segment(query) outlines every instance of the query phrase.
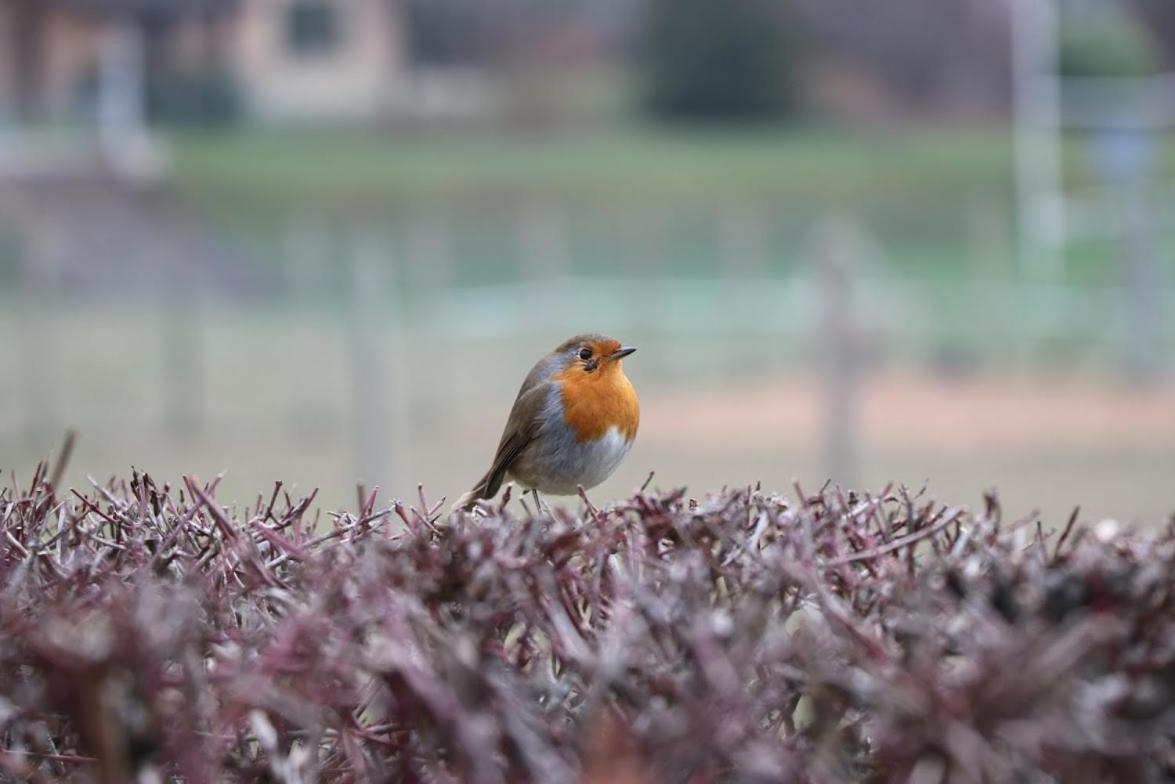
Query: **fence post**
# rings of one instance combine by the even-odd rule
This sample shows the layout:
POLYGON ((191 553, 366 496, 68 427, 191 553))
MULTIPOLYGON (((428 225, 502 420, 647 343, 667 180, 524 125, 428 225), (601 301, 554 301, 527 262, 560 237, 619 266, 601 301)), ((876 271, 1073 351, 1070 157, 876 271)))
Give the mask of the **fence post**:
POLYGON ((288 292, 295 297, 301 297, 316 291, 322 278, 322 271, 330 266, 331 252, 330 233, 319 218, 298 212, 295 217, 289 218, 286 224, 284 240, 285 284, 288 292))
MULTIPOLYGON (((638 285, 633 291, 654 292, 664 290, 663 286, 650 287, 645 278, 659 281, 671 277, 670 254, 666 247, 668 217, 662 209, 645 204, 639 208, 621 210, 618 221, 620 251, 628 268, 627 275, 638 285)), ((654 296, 643 296, 638 307, 631 307, 629 314, 633 324, 642 329, 656 331, 663 328, 662 317, 666 307, 664 293, 654 296)), ((627 294, 634 303, 639 301, 627 294)))
POLYGON ((1130 375, 1135 382, 1144 384, 1156 382, 1164 370, 1162 343, 1162 300, 1163 284, 1159 245, 1155 235, 1155 223, 1151 205, 1153 200, 1145 175, 1140 172, 1127 183, 1127 195, 1124 205, 1126 211, 1128 272, 1129 351, 1128 356, 1130 375))
POLYGON ((198 275, 172 255, 170 265, 171 273, 160 287, 159 297, 160 317, 160 337, 164 428, 170 437, 179 441, 189 441, 202 432, 203 420, 200 401, 204 399, 203 381, 204 373, 202 346, 200 335, 199 301, 201 294, 198 275))
POLYGON ((824 434, 826 470, 832 480, 843 487, 853 487, 858 480, 858 428, 857 415, 860 377, 858 363, 859 356, 853 298, 853 279, 860 250, 858 228, 846 218, 826 218, 819 226, 817 234, 817 249, 820 271, 822 318, 822 363, 825 410, 824 434))
POLYGON ((144 91, 146 62, 143 23, 131 10, 114 14, 98 53, 97 113, 99 142, 107 163, 123 176, 142 177, 157 173, 159 162, 152 146, 147 124, 144 91))
POLYGON ((739 203, 723 210, 719 216, 718 250, 723 273, 729 276, 738 275, 761 277, 766 273, 768 250, 767 223, 763 212, 754 205, 739 203))
POLYGON ((430 384, 414 384, 413 402, 417 410, 426 412, 425 423, 428 428, 449 426, 462 418, 462 398, 453 343, 450 338, 447 319, 436 317, 438 307, 454 282, 454 267, 451 220, 434 212, 423 212, 409 217, 406 236, 406 262, 413 275, 413 286, 417 294, 411 315, 412 323, 411 355, 429 368, 430 384))
POLYGON ((378 235, 360 234, 352 245, 350 262, 352 305, 351 360, 354 401, 356 464, 359 479, 369 486, 380 485, 388 488, 391 472, 391 432, 388 413, 393 407, 391 365, 389 361, 391 334, 385 312, 388 306, 392 277, 388 248, 378 235))
POLYGON ((55 438, 59 425, 60 400, 55 380, 57 362, 56 287, 58 279, 60 245, 62 240, 59 227, 48 221, 30 221, 21 237, 24 266, 25 295, 18 298, 18 323, 21 363, 20 376, 23 388, 27 442, 37 448, 48 439, 55 438))
POLYGON ((1012 15, 1012 59, 1015 126, 1015 169, 1017 210, 1020 226, 1021 261, 1032 277, 1056 282, 1062 275, 1066 232, 1061 141, 1062 126, 1061 87, 1057 73, 1058 11, 1054 0, 1018 0, 1010 4, 1012 15))
MULTIPOLYGON (((984 344, 985 338, 993 338, 1005 344, 1010 334, 1006 324, 991 319, 992 314, 1005 314, 1010 312, 1012 242, 1007 224, 995 204, 988 200, 975 200, 968 204, 966 214, 966 232, 970 278, 970 322, 972 331, 968 338, 968 348, 982 354, 989 346, 984 344)), ((1000 350, 1009 352, 1019 350, 1023 354, 1023 348, 1006 345, 1000 350)))
POLYGON ((554 327, 565 323, 567 298, 566 283, 571 271, 571 255, 568 243, 566 217, 561 211, 549 206, 531 206, 523 211, 519 223, 519 241, 523 277, 529 291, 534 324, 554 327))

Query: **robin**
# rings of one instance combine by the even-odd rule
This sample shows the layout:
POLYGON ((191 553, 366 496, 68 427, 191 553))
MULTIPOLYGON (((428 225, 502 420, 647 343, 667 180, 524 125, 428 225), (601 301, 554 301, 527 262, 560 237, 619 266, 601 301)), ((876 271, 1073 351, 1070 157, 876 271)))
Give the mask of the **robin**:
POLYGON ((479 499, 492 498, 507 477, 532 491, 538 504, 540 492, 555 495, 571 495, 599 484, 611 475, 631 447, 639 425, 639 404, 636 392, 623 370, 623 359, 637 350, 601 334, 585 334, 569 338, 535 365, 525 379, 514 402, 492 464, 484 476, 453 507, 470 510, 479 499))

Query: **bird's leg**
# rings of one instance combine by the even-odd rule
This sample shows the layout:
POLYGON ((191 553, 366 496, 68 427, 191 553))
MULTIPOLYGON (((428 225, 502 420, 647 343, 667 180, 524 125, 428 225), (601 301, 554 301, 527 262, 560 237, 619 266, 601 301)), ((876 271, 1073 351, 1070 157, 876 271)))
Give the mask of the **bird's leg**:
POLYGON ((531 490, 536 506, 536 509, 538 513, 550 516, 551 511, 542 500, 537 489, 533 488, 531 490))

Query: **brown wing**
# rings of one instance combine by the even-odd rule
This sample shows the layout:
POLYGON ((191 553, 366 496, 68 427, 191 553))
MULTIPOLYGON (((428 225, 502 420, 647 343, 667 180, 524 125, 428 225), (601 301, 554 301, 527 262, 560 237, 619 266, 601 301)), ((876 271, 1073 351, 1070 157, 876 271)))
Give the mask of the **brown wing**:
POLYGON ((548 399, 549 383, 538 379, 542 377, 533 370, 523 385, 515 401, 490 468, 474 487, 457 501, 453 508, 469 509, 480 499, 493 497, 499 490, 506 473, 514 462, 535 436, 540 415, 548 399))

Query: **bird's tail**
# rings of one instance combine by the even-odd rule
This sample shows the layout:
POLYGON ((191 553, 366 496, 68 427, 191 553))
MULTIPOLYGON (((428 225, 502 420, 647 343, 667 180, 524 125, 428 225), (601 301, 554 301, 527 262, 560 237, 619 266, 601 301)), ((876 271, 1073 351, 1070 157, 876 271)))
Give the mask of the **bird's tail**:
POLYGON ((492 496, 489 490, 489 485, 490 475, 487 473, 467 492, 462 495, 451 507, 451 511, 468 511, 474 507, 477 501, 492 496))

